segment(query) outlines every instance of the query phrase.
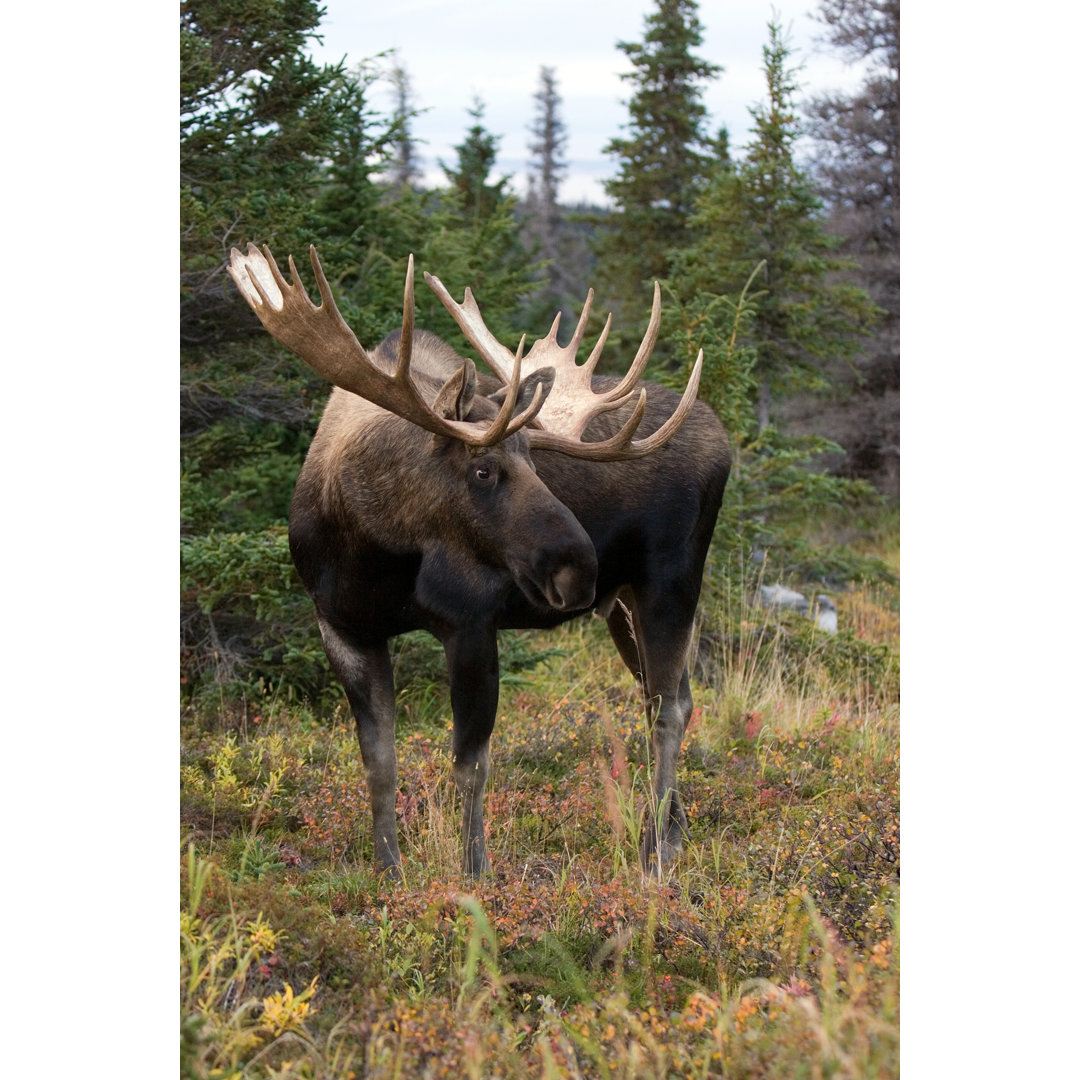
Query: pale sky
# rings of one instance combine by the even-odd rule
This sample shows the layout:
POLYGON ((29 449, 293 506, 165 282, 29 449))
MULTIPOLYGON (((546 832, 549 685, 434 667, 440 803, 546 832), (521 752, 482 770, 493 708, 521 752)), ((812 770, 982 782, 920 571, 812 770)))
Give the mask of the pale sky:
MULTIPOLYGON (((313 51, 319 62, 336 62, 346 55, 350 64, 393 48, 411 77, 417 107, 429 110, 414 121, 413 131, 429 185, 446 182, 437 161, 456 162, 455 150, 472 121, 467 112, 477 94, 485 104, 484 126, 500 138, 497 171, 514 174, 514 188, 522 191, 540 66, 554 66, 568 138, 568 174, 560 190, 560 201, 605 201, 600 180, 613 174, 613 160, 601 151, 629 118, 625 103, 634 89, 617 75, 632 68, 615 42, 642 40, 645 15, 655 9, 654 0, 549 0, 502 6, 449 4, 442 0, 397 0, 380 5, 324 0, 327 13, 321 25, 324 44, 313 51)), ((699 0, 699 16, 705 35, 697 54, 726 69, 705 95, 710 134, 726 123, 736 153, 746 142, 751 121, 747 107, 763 100, 762 50, 773 5, 769 0, 699 0)), ((815 7, 806 0, 798 0, 789 8, 778 7, 781 26, 790 27, 795 60, 806 64, 800 78, 804 94, 857 86, 860 73, 842 63, 834 51, 816 42, 823 28, 809 17, 815 7)), ((389 112, 392 100, 388 90, 375 94, 374 105, 389 112)))

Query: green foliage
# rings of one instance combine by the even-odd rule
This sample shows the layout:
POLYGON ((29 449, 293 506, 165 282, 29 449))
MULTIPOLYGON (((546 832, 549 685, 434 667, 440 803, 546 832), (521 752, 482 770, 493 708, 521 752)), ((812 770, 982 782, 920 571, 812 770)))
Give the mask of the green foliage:
POLYGON ((379 241, 379 205, 383 193, 375 180, 385 168, 394 131, 386 121, 372 112, 368 102, 371 89, 378 77, 377 70, 371 61, 363 61, 347 74, 343 73, 335 82, 337 119, 339 126, 322 182, 318 203, 319 235, 326 238, 321 245, 321 252, 332 256, 341 250, 365 250, 379 241))
POLYGON ((623 318, 636 308, 641 297, 647 297, 653 280, 668 277, 671 251, 685 245, 695 234, 689 216, 698 190, 709 169, 709 140, 705 132, 706 111, 701 101, 705 83, 717 76, 723 69, 696 56, 692 50, 703 44, 696 0, 657 0, 655 10, 646 16, 643 42, 620 42, 617 47, 628 57, 635 70, 623 76, 635 88, 628 105, 630 116, 626 137, 612 139, 604 151, 618 160, 618 173, 604 184, 617 209, 602 222, 597 241, 602 296, 616 311, 615 335, 630 342, 646 325, 647 311, 638 318, 623 318))
MULTIPOLYGON (((871 582, 896 584, 896 575, 883 559, 859 553, 848 545, 825 545, 820 540, 812 541, 791 530, 771 539, 768 550, 773 565, 782 575, 803 581, 818 582, 838 589, 857 582, 871 582)), ((870 495, 863 501, 873 506, 877 496, 870 495)))
POLYGON ((483 127, 484 104, 476 97, 473 107, 468 111, 474 122, 462 143, 457 145, 457 168, 441 163, 449 182, 461 214, 475 224, 491 216, 506 197, 507 176, 489 184, 489 178, 496 159, 499 139, 483 127))
MULTIPOLYGON (((364 342, 375 342, 400 325, 403 289, 409 252, 414 254, 417 267, 431 267, 454 295, 461 296, 469 285, 480 301, 488 327, 504 340, 514 340, 520 331, 515 316, 522 299, 533 287, 534 261, 522 242, 514 198, 505 192, 506 180, 489 183, 496 139, 481 126, 482 108, 473 111, 475 122, 459 148, 458 170, 446 169, 453 186, 422 193, 405 184, 391 191, 382 190, 377 201, 353 200, 350 188, 331 186, 324 200, 329 206, 332 196, 362 215, 362 227, 339 233, 324 245, 333 258, 328 276, 344 318, 358 328, 364 342)), ((417 324, 442 336, 462 352, 472 353, 459 328, 432 292, 421 282, 415 292, 417 324)))
MULTIPOLYGON (((535 288, 533 258, 524 248, 515 214, 515 201, 511 195, 501 198, 488 215, 478 218, 456 192, 440 192, 427 219, 425 232, 416 249, 423 265, 436 267, 438 276, 457 299, 463 297, 465 288, 470 286, 481 308, 486 325, 496 337, 515 348, 521 332, 517 312, 522 299, 535 288)), ((434 294, 425 287, 417 292, 417 320, 446 340, 464 355, 475 355, 475 349, 467 343, 457 325, 434 294)))
POLYGON ((685 382, 700 350, 704 359, 698 396, 711 407, 726 429, 732 445, 734 467, 738 468, 743 443, 750 437, 754 422, 752 402, 757 386, 756 349, 750 342, 758 302, 764 292, 753 288, 764 267, 760 263, 750 273, 738 294, 721 295, 695 290, 684 298, 677 283, 668 283, 667 291, 673 302, 668 309, 675 322, 673 334, 676 355, 684 359, 675 373, 665 380, 672 388, 685 382))
POLYGON ((181 529, 184 534, 204 534, 216 530, 239 532, 254 530, 286 520, 291 489, 307 439, 298 439, 297 433, 281 424, 219 421, 185 441, 181 477, 181 529))
POLYGON ((182 675, 190 695, 214 697, 216 690, 227 690, 230 695, 259 696, 284 691, 288 697, 299 691, 317 699, 327 688, 328 667, 309 602, 298 581, 290 557, 286 528, 281 525, 250 533, 212 533, 181 538, 181 602, 183 637, 182 675))
POLYGON ((321 176, 321 160, 330 153, 339 131, 338 96, 341 68, 315 67, 304 48, 315 32, 321 12, 314 0, 185 0, 181 5, 180 207, 181 211, 181 331, 184 341, 210 343, 235 334, 239 308, 233 296, 222 290, 224 261, 232 244, 255 239, 296 251, 313 233, 313 195, 321 176))
POLYGON ((272 844, 268 844, 260 835, 245 837, 241 834, 233 838, 232 846, 236 849, 235 868, 226 872, 231 880, 238 883, 247 880, 259 881, 268 873, 283 869, 285 865, 279 859, 279 853, 272 844))
POLYGON ((196 604, 202 612, 211 614, 224 600, 242 597, 252 604, 252 615, 263 620, 278 611, 293 582, 294 573, 289 555, 287 533, 283 527, 275 527, 254 538, 251 534, 211 534, 181 540, 181 560, 182 586, 188 580, 196 590, 196 604))
POLYGON ((704 363, 698 395, 712 407, 727 429, 732 455, 732 466, 712 550, 741 553, 744 558, 767 551, 775 570, 814 579, 825 575, 838 584, 877 575, 885 568, 851 556, 832 559, 806 544, 801 535, 805 522, 844 509, 874 504, 879 498, 867 482, 838 477, 809 467, 814 458, 837 449, 830 441, 816 437, 792 437, 771 426, 758 429, 753 402, 759 384, 757 327, 767 292, 756 288, 764 264, 757 264, 737 295, 718 295, 696 290, 684 301, 677 285, 669 285, 670 309, 677 322, 673 337, 676 355, 683 358, 682 368, 670 381, 674 384, 688 377, 690 365, 701 349, 704 363))
POLYGON ((700 348, 705 356, 700 393, 724 423, 732 448, 732 465, 715 543, 717 549, 772 559, 773 571, 841 583, 879 575, 883 569, 851 555, 813 551, 803 536, 804 523, 876 501, 876 492, 864 481, 838 477, 813 466, 815 459, 840 450, 836 443, 820 437, 788 435, 769 422, 770 385, 824 385, 819 362, 824 355, 844 355, 857 347, 857 335, 874 309, 864 294, 853 286, 836 284, 830 275, 844 264, 829 256, 834 242, 824 233, 809 182, 794 164, 793 147, 799 131, 790 100, 796 87, 786 68, 787 47, 775 22, 764 51, 769 103, 754 110, 755 136, 745 162, 718 161, 712 184, 700 197, 695 219, 704 229, 699 241, 673 254, 672 280, 667 284, 676 320, 675 354, 681 361, 678 378, 684 380, 700 348))
POLYGON ((822 360, 854 356, 877 311, 863 290, 834 276, 855 264, 834 254, 840 241, 824 232, 820 203, 807 176, 795 163, 794 147, 801 131, 792 100, 799 87, 789 66, 789 49, 778 24, 769 23, 769 41, 763 50, 768 99, 750 111, 754 118, 753 135, 744 160, 732 164, 721 161, 696 204, 691 224, 697 229, 695 242, 672 254, 672 278, 681 294, 705 296, 735 294, 752 273, 756 275, 755 319, 748 339, 756 351, 759 423, 763 427, 770 422, 770 392, 823 387, 822 360))
POLYGON ((770 426, 744 442, 740 449, 739 475, 733 481, 731 509, 743 523, 753 520, 778 526, 810 519, 832 509, 845 508, 878 498, 873 488, 864 481, 852 480, 814 471, 806 467, 814 457, 838 449, 834 443, 816 436, 795 437, 783 435, 770 426))

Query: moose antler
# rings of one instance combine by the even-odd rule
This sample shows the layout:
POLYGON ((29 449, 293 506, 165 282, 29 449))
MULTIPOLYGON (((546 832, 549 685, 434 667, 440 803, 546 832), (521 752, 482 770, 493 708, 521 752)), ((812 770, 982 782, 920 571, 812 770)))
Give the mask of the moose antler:
POLYGON ((286 282, 267 246, 260 250, 250 243, 246 255, 233 247, 228 273, 269 333, 301 357, 315 371, 337 385, 435 434, 448 436, 474 447, 490 446, 505 439, 533 420, 541 407, 543 387, 538 385, 530 405, 514 417, 521 377, 520 360, 513 362, 506 398, 495 420, 482 422, 452 420, 436 414, 420 392, 410 374, 415 307, 413 257, 410 253, 404 292, 402 328, 395 370, 390 374, 374 362, 339 313, 313 244, 310 248, 310 256, 322 303, 317 308, 308 296, 291 255, 288 260, 292 284, 286 282))
POLYGON ((524 334, 515 355, 498 341, 486 326, 470 288, 466 287, 463 304, 458 304, 438 278, 425 272, 424 277, 480 355, 504 382, 519 368, 526 377, 543 368, 554 368, 555 376, 533 428, 527 430, 531 446, 595 460, 620 460, 644 456, 666 443, 680 427, 694 404, 701 375, 704 352, 700 351, 680 403, 668 420, 654 433, 636 442, 632 439, 645 413, 646 391, 641 388, 634 411, 616 434, 600 442, 582 442, 583 432, 594 417, 629 404, 659 334, 661 300, 659 283, 655 283, 650 322, 630 369, 615 387, 594 393, 591 380, 613 322, 610 313, 600 336, 585 364, 577 365, 576 358, 595 295, 591 288, 571 340, 565 348, 558 345, 557 333, 562 313, 557 314, 546 337, 537 340, 523 358, 524 334))

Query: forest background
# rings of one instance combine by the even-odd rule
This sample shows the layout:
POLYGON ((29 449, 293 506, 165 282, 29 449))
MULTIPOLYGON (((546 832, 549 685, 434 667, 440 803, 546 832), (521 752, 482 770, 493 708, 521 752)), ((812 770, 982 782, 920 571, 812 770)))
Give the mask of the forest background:
MULTIPOLYGON (((1049 719, 1066 713, 1049 682, 1028 673, 1063 669, 1069 656, 1060 634, 1016 638, 1005 671, 991 642, 998 636, 1001 597, 981 587, 1007 566, 1025 565, 1030 515, 999 514, 1003 490, 1038 512, 1040 540, 1067 535, 1054 469, 1033 469, 1011 439, 990 470, 972 467, 976 446, 1002 448, 1001 418, 1039 416, 1045 381, 1007 378, 1014 357, 1046 358, 1048 376, 1067 401, 1076 387, 1052 313, 1071 308, 1069 277, 1059 264, 1075 240, 1075 223, 1059 220, 1059 177, 1068 175, 1067 142, 1056 137, 1065 69, 1038 61, 1048 20, 1006 26, 912 3, 904 6, 909 79, 905 88, 905 186, 912 223, 905 231, 906 296, 919 316, 905 327, 905 352, 927 360, 907 369, 907 415, 934 438, 905 452, 905 527, 917 522, 907 553, 905 596, 909 711, 935 720, 908 729, 906 832, 920 839, 909 862, 907 924, 919 927, 906 955, 907 1024, 921 1030, 908 1053, 956 1063, 978 1060, 985 1076, 1053 1062, 1068 995, 1056 989, 1075 965, 1075 946, 1065 942, 1041 980, 1044 1033, 1033 1042, 1022 1025, 982 1042, 955 1037, 995 1011, 990 1003, 1016 962, 983 944, 1003 926, 995 913, 1023 911, 1042 926, 1051 922, 1054 890, 1030 892, 1025 875, 999 876, 974 909, 967 883, 1022 844, 1031 862, 1055 863, 1055 792, 1064 786, 1076 736, 1050 727, 1047 741, 1012 737, 1015 715, 1049 719), (1033 265, 1040 266, 1042 318, 1001 319, 1001 268, 1033 265), (981 107, 965 111, 962 131, 946 119, 961 40, 964 70, 980 88, 981 107), (997 157, 992 187, 973 183, 969 163, 996 142, 1003 125, 1015 133, 1016 152, 997 157), (1050 197, 1002 208, 999 192, 1026 190, 1034 157, 1050 197), (963 977, 964 993, 940 1010, 940 958, 963 977), (1034 834, 1014 811, 1022 799, 1042 807, 1052 822, 1034 834), (942 812, 964 838, 964 869, 958 868, 956 844, 933 840, 942 812), (984 800, 986 777, 1008 775, 1012 799, 984 800), (931 679, 932 659, 945 656, 964 679, 931 679), (992 517, 993 545, 971 544, 972 535, 992 517), (941 456, 963 463, 959 485, 940 468, 941 456), (997 76, 997 56, 1011 56, 1009 78, 997 76), (941 596, 948 596, 956 618, 940 618, 941 596)), ((33 509, 34 527, 9 537, 16 557, 53 570, 49 577, 18 575, 10 591, 22 629, 9 654, 20 715, 37 715, 41 694, 57 677, 56 614, 63 603, 66 637, 62 685, 82 695, 80 710, 60 710, 57 751, 43 751, 39 724, 17 724, 9 733, 11 760, 29 763, 8 790, 50 835, 61 836, 90 809, 110 838, 68 847, 67 877, 93 885, 80 896, 83 925, 140 935, 148 946, 139 1000, 130 997, 130 965, 98 973, 99 995, 127 1002, 127 1053, 171 1041, 174 976, 175 939, 152 911, 171 907, 176 881, 171 836, 176 804, 163 780, 175 771, 174 715, 159 693, 174 677, 175 550, 168 539, 175 517, 174 452, 173 346, 176 322, 171 292, 173 220, 169 201, 176 157, 172 136, 174 24, 139 7, 119 5, 105 45, 100 10, 62 4, 51 57, 59 76, 36 86, 35 107, 10 114, 11 137, 35 166, 11 175, 11 203, 28 209, 7 222, 18 258, 4 267, 10 296, 23 286, 15 354, 47 358, 66 382, 43 409, 28 408, 4 427, 8 460, 20 464, 31 447, 41 469, 13 471, 8 506, 33 509), (124 293, 122 328, 101 313, 108 287, 124 293), (42 245, 40 231, 59 205, 69 208, 56 240, 42 245), (94 125, 71 122, 94 102, 127 104, 103 111, 94 125), (114 861, 117 822, 140 856, 114 861), (159 897, 152 905, 117 903, 117 889, 159 897), (111 166, 72 173, 71 161, 99 161, 106 145, 111 166), (105 654, 121 678, 114 686, 101 680, 105 654), (45 801, 37 765, 48 767, 51 787, 45 801), (93 253, 95 281, 78 286, 93 253), (62 302, 64 335, 50 333, 62 302), (41 438, 44 416, 61 437, 41 438)), ((70 924, 70 893, 60 889, 18 891, 11 920, 38 930, 13 942, 23 980, 16 1009, 33 1031, 36 1003, 49 997, 60 959, 71 954, 49 929, 70 924)), ((12 835, 13 861, 46 877, 39 829, 12 835)), ((12 370, 12 401, 45 402, 40 363, 12 370)), ((1032 591, 1026 621, 1044 628, 1058 625, 1056 598, 1032 591)), ((74 1055, 100 1032, 96 1017, 67 1014, 74 1055)), ((1047 462, 1067 461, 1067 434, 1056 424, 1039 432, 1047 462)), ((11 101, 29 80, 33 55, 27 51, 3 72, 11 101)), ((14 1061, 41 1063, 39 1045, 15 1046, 14 1061)), ((1074 16, 1059 22, 1065 39, 1075 39, 1074 16)))
MULTIPOLYGON (((896 4, 823 7, 823 27, 841 55, 863 63, 868 75, 856 94, 820 95, 800 115, 798 68, 778 13, 765 29, 761 94, 743 155, 735 157, 726 127, 707 114, 702 98, 723 68, 702 58, 697 4, 669 0, 647 15, 645 41, 618 45, 628 61, 629 120, 605 147, 616 172, 604 185, 613 206, 560 204, 568 135, 555 67, 539 66, 526 197, 518 200, 495 165, 500 137, 486 128, 480 98, 438 188, 423 182, 406 57, 397 54, 319 67, 305 52, 321 18, 315 4, 245 4, 241 23, 232 4, 188 3, 182 7, 181 230, 182 685, 194 703, 202 694, 323 696, 329 673, 289 557, 285 530, 290 486, 326 395, 326 387, 266 337, 222 272, 229 246, 256 239, 284 255, 316 242, 346 317, 373 343, 400 322, 400 284, 410 251, 459 294, 468 283, 481 299, 487 324, 508 341, 526 327, 539 334, 558 310, 567 335, 590 285, 615 321, 604 363, 621 371, 645 329, 649 286, 660 279, 667 295, 667 322, 653 361, 653 376, 677 384, 702 346, 708 358, 703 393, 737 442, 737 461, 728 495, 723 538, 773 560, 773 572, 838 584, 866 574, 850 553, 814 551, 801 531, 816 511, 869 505, 871 481, 895 501, 899 471, 899 18, 896 4), (798 150, 805 134, 814 134, 815 177, 800 162, 798 150), (376 86, 388 82, 395 90, 390 113, 375 110, 376 86)), ((421 289, 418 320, 467 352, 468 347, 445 310, 421 289)))

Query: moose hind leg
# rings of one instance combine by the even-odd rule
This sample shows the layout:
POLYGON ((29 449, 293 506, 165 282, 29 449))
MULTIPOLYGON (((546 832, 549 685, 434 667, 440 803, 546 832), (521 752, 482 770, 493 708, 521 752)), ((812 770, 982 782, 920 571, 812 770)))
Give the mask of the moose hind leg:
POLYGON ((490 765, 489 745, 498 706, 499 680, 497 638, 494 629, 475 632, 459 632, 444 642, 448 663, 453 717, 453 747, 454 777, 463 802, 462 835, 464 873, 471 877, 490 871, 485 838, 483 796, 490 765))
POLYGON ((609 626, 620 653, 637 678, 642 680, 652 759, 655 816, 645 830, 641 853, 642 865, 651 873, 658 874, 673 860, 682 847, 687 828, 687 818, 677 789, 676 771, 683 737, 693 706, 687 663, 692 627, 693 603, 680 601, 678 588, 658 590, 659 595, 636 597, 630 608, 631 624, 627 624, 625 608, 620 622, 618 606, 609 619, 609 626), (637 670, 632 662, 636 654, 637 670))
POLYGON ((396 816, 397 771, 395 740, 395 697, 392 664, 386 643, 375 647, 360 647, 348 640, 321 619, 319 623, 326 653, 344 688, 355 718, 362 759, 364 763, 372 809, 375 864, 378 868, 397 880, 401 877, 396 816))

